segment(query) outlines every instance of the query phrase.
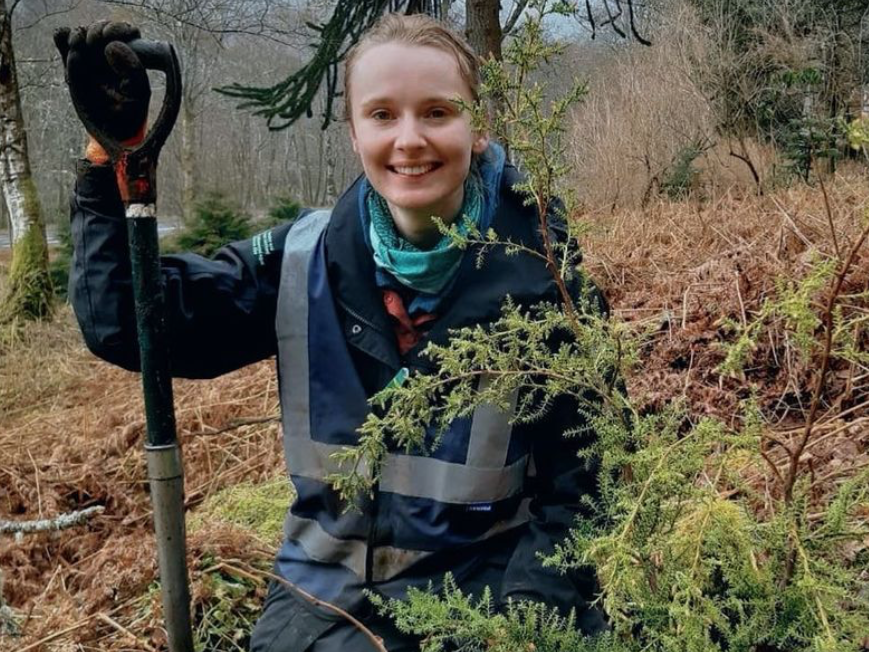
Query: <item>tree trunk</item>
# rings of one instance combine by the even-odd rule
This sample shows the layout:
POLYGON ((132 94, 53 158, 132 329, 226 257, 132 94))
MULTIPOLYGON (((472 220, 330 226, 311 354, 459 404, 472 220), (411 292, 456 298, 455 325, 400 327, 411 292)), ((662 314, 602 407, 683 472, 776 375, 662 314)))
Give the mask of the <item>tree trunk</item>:
POLYGON ((322 133, 324 139, 325 149, 326 175, 325 173, 325 205, 331 205, 338 199, 338 191, 335 180, 337 163, 331 133, 327 130, 322 133))
POLYGON ((10 220, 12 233, 12 259, 9 272, 8 291, 0 306, 0 322, 10 322, 22 319, 39 319, 51 315, 52 290, 48 267, 48 250, 44 223, 30 166, 26 134, 23 118, 13 49, 11 16, 7 10, 6 0, 0 0, 0 184, 10 220))
POLYGON ((181 196, 182 220, 184 224, 190 224, 193 216, 197 192, 196 166, 195 155, 197 146, 196 139, 196 122, 193 101, 189 96, 185 96, 181 106, 181 145, 180 162, 182 182, 181 196))
MULTIPOLYGON (((502 44, 503 34, 500 19, 500 2, 496 0, 466 0, 466 35, 469 43, 478 54, 485 59, 493 58, 498 61, 502 60, 502 44)), ((495 116, 499 115, 503 109, 502 105, 496 98, 489 98, 486 102, 486 109, 490 125, 494 122, 495 116)), ((509 160, 510 152, 508 143, 502 143, 505 147, 506 154, 509 160)))
POLYGON ((466 35, 470 44, 478 54, 484 58, 493 57, 497 60, 501 60, 502 56, 501 44, 502 40, 502 32, 499 13, 500 9, 500 0, 466 0, 466 35))

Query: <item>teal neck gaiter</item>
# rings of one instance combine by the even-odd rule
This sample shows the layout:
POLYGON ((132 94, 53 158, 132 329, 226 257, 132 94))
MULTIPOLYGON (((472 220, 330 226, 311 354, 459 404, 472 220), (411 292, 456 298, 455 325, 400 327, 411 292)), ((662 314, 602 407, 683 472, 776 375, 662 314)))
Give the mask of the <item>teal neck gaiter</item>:
MULTIPOLYGON (((443 235, 433 248, 425 250, 418 248, 400 236, 396 229, 386 200, 372 188, 365 198, 370 218, 369 235, 377 267, 388 272, 404 285, 417 291, 430 294, 439 294, 458 272, 464 251, 456 247, 449 236, 443 235)), ((465 182, 463 203, 455 223, 460 234, 467 235, 470 226, 479 227, 483 206, 481 183, 477 175, 472 173, 465 182)))

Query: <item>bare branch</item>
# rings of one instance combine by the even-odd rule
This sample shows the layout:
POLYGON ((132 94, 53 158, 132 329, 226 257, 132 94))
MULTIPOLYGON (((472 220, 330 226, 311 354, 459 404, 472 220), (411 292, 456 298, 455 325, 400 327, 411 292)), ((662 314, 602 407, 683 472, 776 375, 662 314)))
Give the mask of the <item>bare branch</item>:
MULTIPOLYGON (((30 23, 19 27, 21 31, 29 30, 40 23, 44 20, 51 17, 68 13, 78 8, 81 4, 83 0, 73 0, 71 5, 52 11, 46 11, 30 23)), ((16 0, 9 12, 10 16, 15 6, 21 0, 16 0)))
POLYGON ((247 22, 240 20, 237 24, 216 25, 210 24, 207 16, 203 13, 204 9, 202 3, 198 3, 193 7, 181 11, 167 9, 162 3, 151 0, 98 0, 103 4, 135 8, 151 13, 164 19, 170 19, 180 24, 215 35, 241 35, 254 36, 283 45, 293 47, 297 45, 289 37, 302 37, 303 33, 275 27, 268 22, 268 7, 264 7, 258 19, 251 20, 247 22), (196 9, 199 13, 199 19, 191 15, 196 9))
POLYGON ((517 0, 514 5, 510 15, 507 20, 503 28, 502 33, 505 35, 511 33, 528 4, 528 0, 517 0))
POLYGON ((633 0, 628 0, 628 4, 629 22, 632 35, 636 38, 639 43, 646 46, 651 46, 651 42, 640 35, 636 26, 634 7, 633 0))
POLYGON ((27 534, 46 531, 56 531, 70 528, 86 522, 95 515, 104 512, 104 506, 96 505, 85 509, 62 514, 52 519, 44 519, 25 521, 12 521, 0 520, 0 534, 27 534))

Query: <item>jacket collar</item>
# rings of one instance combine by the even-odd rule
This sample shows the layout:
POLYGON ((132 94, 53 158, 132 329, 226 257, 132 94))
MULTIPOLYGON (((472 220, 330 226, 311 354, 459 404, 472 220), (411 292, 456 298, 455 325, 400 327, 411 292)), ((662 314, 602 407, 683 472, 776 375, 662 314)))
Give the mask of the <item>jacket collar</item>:
MULTIPOLYGON (((346 333, 348 342, 397 370, 402 364, 398 353, 392 324, 383 303, 381 292, 376 283, 373 255, 367 244, 359 213, 360 189, 365 177, 359 176, 337 202, 325 234, 325 241, 328 275, 334 291, 335 300, 348 317, 349 326, 346 333)), ((476 269, 477 252, 472 249, 466 253, 455 284, 461 289, 445 298, 429 336, 408 354, 408 362, 413 365, 430 366, 430 362, 418 355, 429 341, 444 342, 450 329, 475 324, 484 324, 498 318, 504 298, 509 294, 520 303, 535 303, 545 299, 555 300, 550 274, 537 259, 527 255, 507 256, 500 246, 487 252, 482 269, 476 269)), ((500 188, 494 199, 498 204, 491 225, 500 238, 534 247, 539 246, 538 223, 532 209, 523 205, 522 199, 511 188, 522 179, 515 168, 508 164, 497 177, 500 188)))
POLYGON ((364 176, 360 176, 339 199, 334 209, 325 234, 326 261, 328 274, 338 307, 346 313, 352 323, 347 334, 348 340, 374 357, 396 369, 400 367, 400 361, 396 347, 391 322, 383 304, 381 293, 375 282, 375 266, 372 254, 366 243, 361 221, 358 216, 360 187, 364 181, 364 176))

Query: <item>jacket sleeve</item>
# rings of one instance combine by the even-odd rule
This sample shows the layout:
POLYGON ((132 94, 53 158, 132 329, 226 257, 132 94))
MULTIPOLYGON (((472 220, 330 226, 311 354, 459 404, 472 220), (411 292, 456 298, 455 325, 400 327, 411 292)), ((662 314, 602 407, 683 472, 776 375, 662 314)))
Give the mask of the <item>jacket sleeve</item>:
POLYGON ((553 407, 539 425, 532 448, 535 476, 529 480, 532 499, 531 508, 532 518, 507 565, 501 589, 500 602, 530 600, 557 607, 565 617, 571 609, 575 609, 579 628, 589 635, 606 629, 603 613, 590 605, 599 590, 593 569, 573 570, 563 575, 556 568, 543 568, 541 556, 551 554, 556 544, 563 543, 583 508, 581 500, 584 495, 597 496, 597 467, 578 458, 577 451, 586 445, 593 433, 565 438, 562 433, 577 419, 575 400, 562 397, 555 401, 553 407))
MULTIPOLYGON (((277 349, 274 324, 283 245, 290 225, 283 225, 250 240, 234 243, 223 248, 211 259, 191 254, 169 255, 161 257, 161 266, 172 374, 179 377, 207 378, 219 375, 273 355, 277 349)), ((111 166, 98 166, 80 160, 77 182, 71 205, 71 226, 74 248, 70 278, 69 295, 87 346, 95 355, 129 370, 139 370, 139 355, 124 209, 111 166)))

